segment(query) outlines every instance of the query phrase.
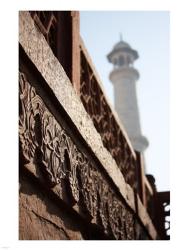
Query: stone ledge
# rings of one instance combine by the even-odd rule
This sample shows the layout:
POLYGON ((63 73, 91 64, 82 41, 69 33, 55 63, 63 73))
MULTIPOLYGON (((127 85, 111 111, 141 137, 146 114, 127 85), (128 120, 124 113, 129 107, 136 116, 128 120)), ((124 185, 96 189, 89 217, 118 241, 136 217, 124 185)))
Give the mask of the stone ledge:
MULTIPOLYGON (((25 11, 19 13, 19 42, 30 59, 35 65, 53 92, 56 97, 68 114, 72 121, 78 129, 80 133, 94 153, 99 160, 106 171, 131 209, 136 213, 134 197, 134 193, 131 187, 125 182, 124 178, 112 156, 104 147, 100 136, 97 132, 92 121, 89 117, 84 108, 72 85, 58 60, 57 60, 42 34, 37 30, 29 13, 25 11)), ((156 232, 148 215, 144 208, 144 213, 139 211, 139 217, 143 224, 147 229, 152 239, 156 239, 156 232), (146 226, 148 222, 150 226, 146 226)), ((143 206, 139 200, 140 207, 143 206)))

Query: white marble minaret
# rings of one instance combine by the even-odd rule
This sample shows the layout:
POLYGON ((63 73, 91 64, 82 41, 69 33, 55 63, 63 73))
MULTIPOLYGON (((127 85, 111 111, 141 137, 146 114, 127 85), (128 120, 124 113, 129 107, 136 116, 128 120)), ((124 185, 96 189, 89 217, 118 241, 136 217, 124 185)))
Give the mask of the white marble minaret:
POLYGON ((134 50, 125 42, 121 38, 120 42, 117 43, 107 57, 109 61, 115 66, 110 74, 110 80, 112 81, 114 88, 115 104, 115 108, 127 132, 133 147, 137 151, 142 152, 148 147, 148 142, 146 138, 142 135, 141 130, 137 98, 136 89, 136 82, 139 78, 139 74, 137 70, 133 66, 134 61, 138 58, 138 53, 134 50))

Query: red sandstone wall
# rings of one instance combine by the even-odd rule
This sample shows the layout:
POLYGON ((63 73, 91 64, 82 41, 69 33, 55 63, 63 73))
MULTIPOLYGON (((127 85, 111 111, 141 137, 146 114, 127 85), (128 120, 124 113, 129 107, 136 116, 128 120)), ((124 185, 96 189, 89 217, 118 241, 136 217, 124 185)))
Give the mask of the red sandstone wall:
POLYGON ((19 239, 22 240, 67 240, 72 239, 77 240, 84 239, 80 231, 79 225, 77 225, 76 221, 73 221, 68 213, 58 208, 56 204, 50 200, 47 196, 43 194, 39 188, 34 183, 30 182, 28 178, 22 177, 20 181, 21 185, 20 186, 19 209, 19 239))

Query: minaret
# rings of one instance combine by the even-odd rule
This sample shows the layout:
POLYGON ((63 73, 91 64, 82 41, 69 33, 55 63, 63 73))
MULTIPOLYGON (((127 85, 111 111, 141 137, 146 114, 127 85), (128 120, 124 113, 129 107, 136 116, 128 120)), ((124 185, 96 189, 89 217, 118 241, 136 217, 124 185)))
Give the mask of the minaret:
POLYGON ((114 46, 112 51, 108 54, 107 59, 115 66, 111 72, 109 77, 113 84, 114 88, 115 104, 115 108, 126 130, 131 142, 133 147, 137 151, 142 152, 148 147, 148 142, 146 138, 142 135, 141 131, 138 106, 136 91, 136 82, 139 78, 139 74, 137 70, 133 66, 134 60, 138 59, 138 55, 137 51, 133 50, 128 43, 124 42, 121 37, 120 41, 114 46))

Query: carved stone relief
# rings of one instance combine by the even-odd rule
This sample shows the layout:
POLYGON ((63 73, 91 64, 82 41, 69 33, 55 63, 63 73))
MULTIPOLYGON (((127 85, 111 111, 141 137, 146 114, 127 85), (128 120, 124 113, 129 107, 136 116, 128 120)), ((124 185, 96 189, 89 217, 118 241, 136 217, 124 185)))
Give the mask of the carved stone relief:
POLYGON ((48 110, 41 99, 37 94, 35 88, 31 86, 27 79, 25 74, 21 73, 19 74, 20 94, 20 107, 19 130, 20 143, 22 153, 25 159, 25 164, 32 163, 43 173, 46 181, 49 185, 49 189, 62 182, 62 179, 66 179, 69 186, 74 204, 76 203, 81 209, 85 209, 90 218, 90 220, 102 227, 105 233, 116 239, 134 239, 135 235, 134 230, 134 218, 130 209, 117 198, 115 193, 112 188, 108 183, 106 179, 96 166, 94 162, 90 161, 88 157, 82 152, 77 147, 64 129, 59 124, 48 110))

